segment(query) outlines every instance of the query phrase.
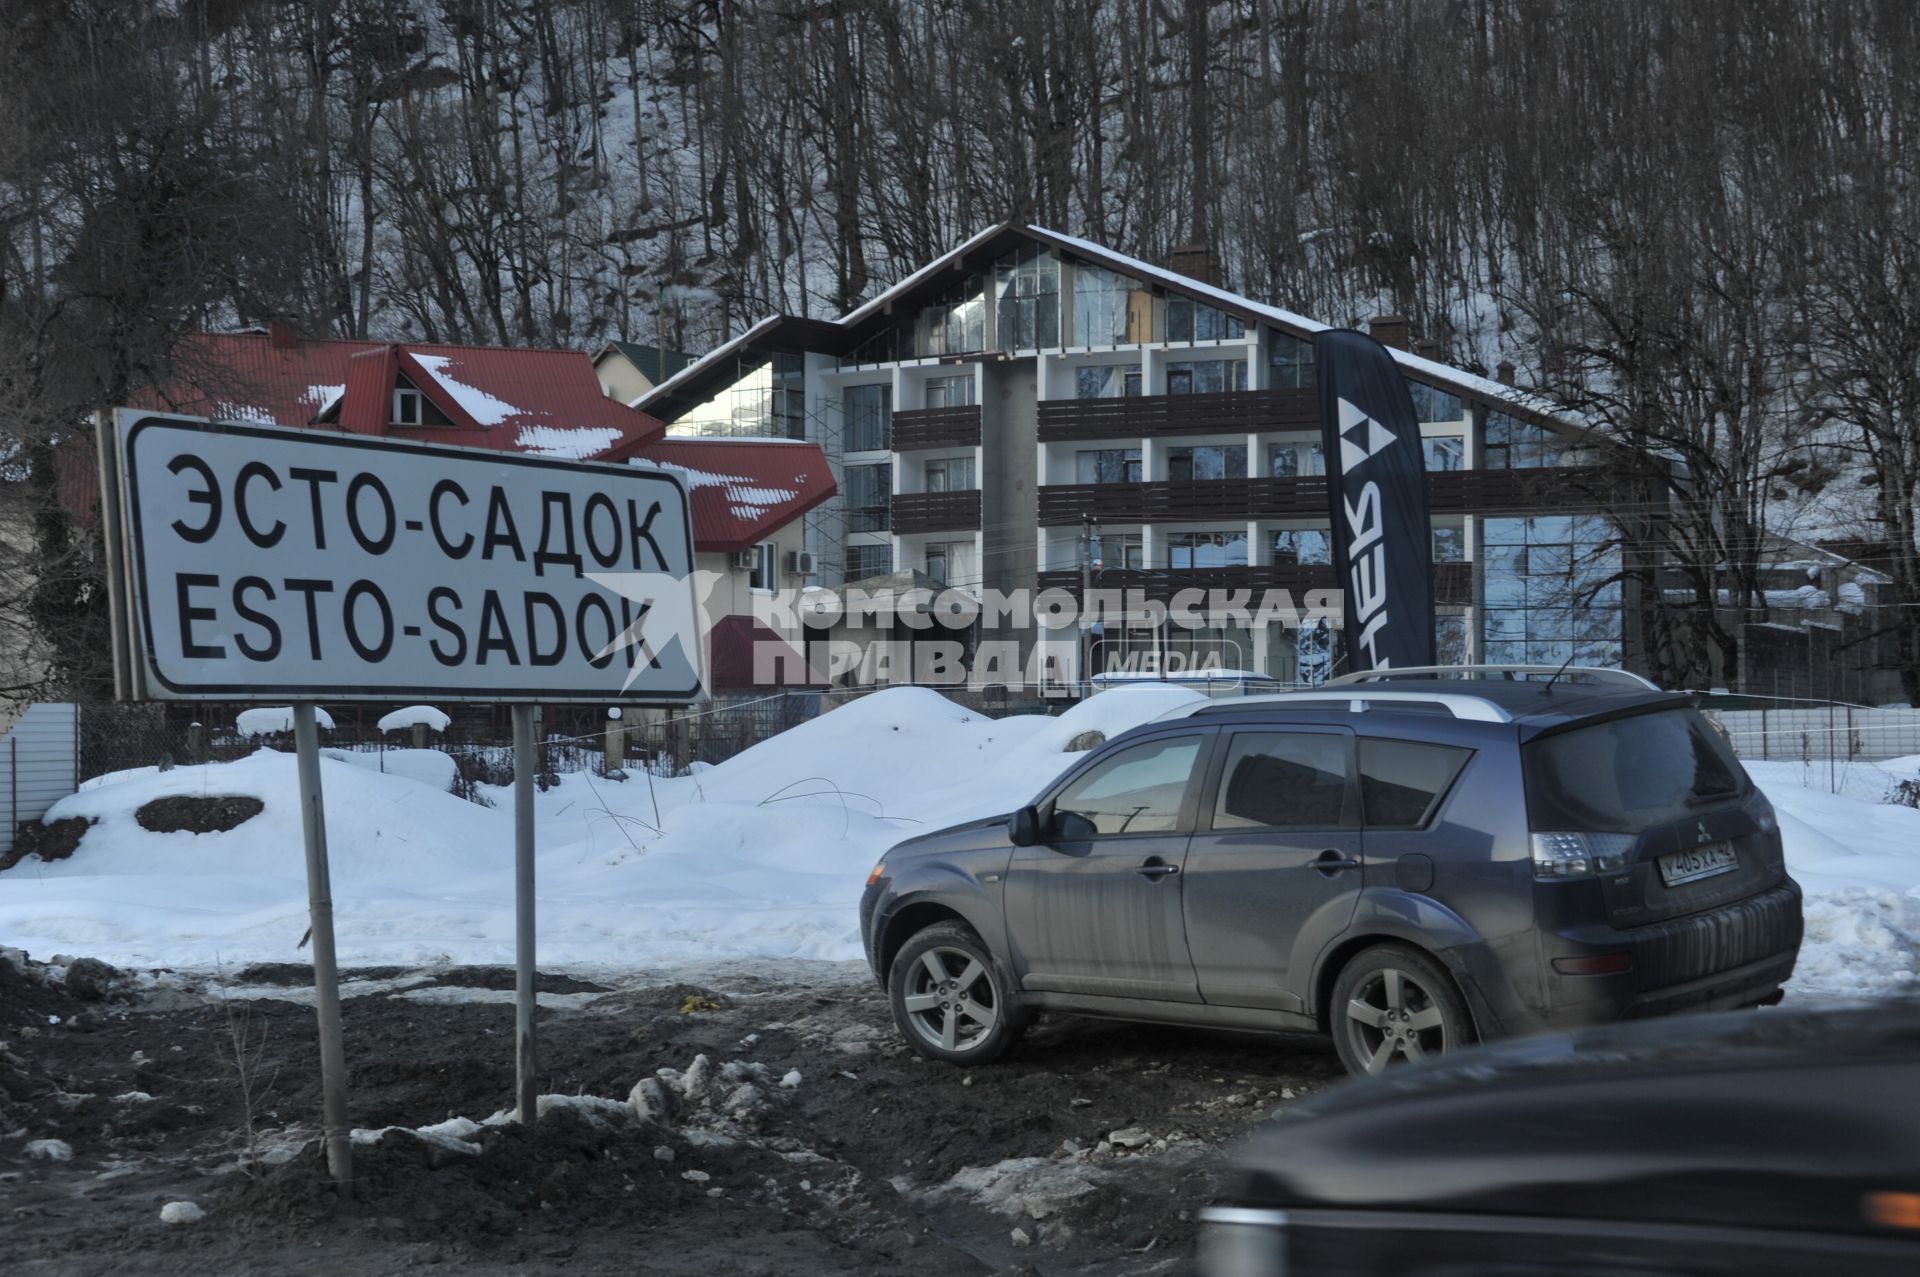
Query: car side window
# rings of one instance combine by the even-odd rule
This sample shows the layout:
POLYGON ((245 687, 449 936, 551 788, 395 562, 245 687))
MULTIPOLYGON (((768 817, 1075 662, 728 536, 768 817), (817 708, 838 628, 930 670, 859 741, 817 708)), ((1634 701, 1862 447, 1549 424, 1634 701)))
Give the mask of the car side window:
POLYGON ((1110 835, 1172 832, 1177 829, 1182 802, 1201 750, 1202 736, 1190 735, 1160 739, 1118 751, 1072 782, 1054 801, 1053 822, 1055 836, 1068 840, 1110 835))
POLYGON ((1420 742, 1364 738, 1358 743, 1364 820, 1369 829, 1416 829, 1425 825, 1472 752, 1463 748, 1420 742))
POLYGON ((1334 830, 1354 827, 1348 803, 1349 737, 1343 733, 1245 732, 1232 736, 1218 790, 1212 824, 1214 830, 1265 828, 1308 830, 1334 830))

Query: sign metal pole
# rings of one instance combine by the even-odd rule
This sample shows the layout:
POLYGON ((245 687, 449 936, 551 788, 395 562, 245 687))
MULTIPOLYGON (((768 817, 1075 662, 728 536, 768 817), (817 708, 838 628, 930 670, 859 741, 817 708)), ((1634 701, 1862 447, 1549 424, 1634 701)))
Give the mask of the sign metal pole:
POLYGON ((329 1172, 336 1185, 345 1188, 351 1181, 351 1149, 346 1096, 346 1073, 339 992, 315 709, 313 702, 303 700, 292 705, 308 881, 323 1102, 323 1139, 329 1172))
POLYGON ((516 1097, 517 1121, 530 1125, 537 1119, 537 1096, 535 1032, 535 969, 534 770, 535 766, 534 705, 516 704, 512 706, 514 761, 515 829, 516 1005, 516 1097))

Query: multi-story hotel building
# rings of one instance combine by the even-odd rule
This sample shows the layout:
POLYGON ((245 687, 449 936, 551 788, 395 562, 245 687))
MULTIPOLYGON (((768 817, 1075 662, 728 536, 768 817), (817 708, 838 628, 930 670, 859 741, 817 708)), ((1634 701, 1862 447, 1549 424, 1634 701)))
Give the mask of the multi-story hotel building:
MULTIPOLYGON (((765 435, 821 442, 839 475, 839 498, 814 513, 808 535, 826 586, 907 570, 962 589, 1081 588, 1088 519, 1097 520, 1095 589, 1138 588, 1163 601, 1185 587, 1306 592, 1334 586, 1311 336, 1326 325, 1214 287, 1203 251, 1162 268, 1041 227, 1005 225, 974 237, 837 321, 769 317, 633 401, 678 434, 765 435)), ((1620 579, 1622 535, 1604 515, 1604 466, 1581 426, 1536 396, 1407 350, 1405 321, 1384 319, 1372 327, 1400 363, 1419 413, 1429 479, 1440 654, 1447 661, 1636 664, 1623 614, 1633 604, 1620 579)), ((1098 642, 1103 667, 1131 652, 1201 658, 1286 679, 1317 679, 1328 667, 1326 630, 1227 625, 1202 629, 1109 627, 1098 642)))

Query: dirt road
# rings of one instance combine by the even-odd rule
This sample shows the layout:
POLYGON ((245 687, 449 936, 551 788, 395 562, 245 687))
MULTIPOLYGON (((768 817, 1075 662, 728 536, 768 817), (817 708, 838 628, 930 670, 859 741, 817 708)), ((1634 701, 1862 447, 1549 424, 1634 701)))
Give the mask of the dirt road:
POLYGON ((345 1012, 358 1192, 344 1202, 329 1188, 314 1139, 320 1105, 308 967, 251 968, 226 979, 13 967, 0 959, 0 1249, 10 1273, 383 1274, 448 1263, 465 1272, 743 1274, 1181 1273, 1191 1271, 1196 1212, 1207 1200, 1225 1150, 1254 1121, 1339 1076, 1331 1048, 1316 1039, 1220 1035, 1062 1019, 1042 1021, 1007 1063, 965 1071, 919 1060, 898 1043, 882 996, 859 965, 801 963, 596 978, 543 975, 539 1035, 543 1094, 592 1099, 550 1101, 536 1131, 484 1121, 509 1102, 513 1082, 511 973, 479 968, 353 971, 345 1012), (190 1200, 206 1212, 198 1223, 163 1224, 163 1205, 190 1200), (642 1122, 628 1100, 641 1078, 652 1104, 672 1111, 642 1122))

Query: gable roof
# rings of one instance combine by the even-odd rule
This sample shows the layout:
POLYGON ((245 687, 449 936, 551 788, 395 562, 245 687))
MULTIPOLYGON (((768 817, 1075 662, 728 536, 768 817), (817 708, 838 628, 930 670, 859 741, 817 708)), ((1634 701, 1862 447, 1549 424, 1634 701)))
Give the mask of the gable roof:
MULTIPOLYGON (((944 278, 974 259, 999 257, 1020 241, 1037 243, 1201 300, 1249 321, 1267 324, 1306 339, 1332 325, 1228 291, 1171 270, 1046 227, 1008 222, 983 230, 834 321, 802 320, 780 315, 767 316, 632 402, 632 407, 673 416, 686 409, 735 352, 784 339, 801 349, 837 354, 846 352, 879 320, 891 314, 897 304, 921 292, 942 286, 944 278)), ((1406 374, 1454 392, 1497 403, 1529 415, 1579 424, 1578 415, 1539 395, 1406 351, 1388 348, 1406 374)))
POLYGON ((699 550, 727 552, 747 549, 826 502, 838 489, 823 452, 817 444, 800 441, 672 436, 641 443, 625 458, 678 472, 689 488, 695 545, 699 550))
POLYGON ((309 426, 580 460, 635 445, 665 433, 661 422, 605 397, 590 359, 580 351, 320 339, 276 345, 266 333, 188 334, 175 345, 172 380, 138 397, 136 405, 222 419, 301 427, 309 426), (402 375, 440 410, 450 425, 392 425, 392 392, 402 375))
POLYGON ((596 365, 608 350, 616 351, 653 383, 658 384, 678 373, 694 360, 694 355, 674 350, 664 350, 658 346, 611 339, 595 359, 596 365))

